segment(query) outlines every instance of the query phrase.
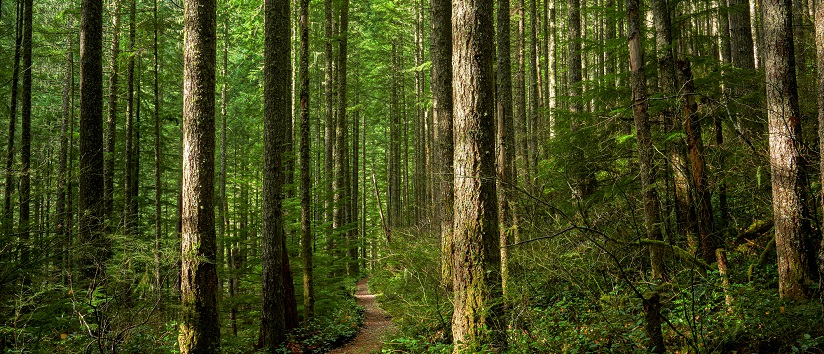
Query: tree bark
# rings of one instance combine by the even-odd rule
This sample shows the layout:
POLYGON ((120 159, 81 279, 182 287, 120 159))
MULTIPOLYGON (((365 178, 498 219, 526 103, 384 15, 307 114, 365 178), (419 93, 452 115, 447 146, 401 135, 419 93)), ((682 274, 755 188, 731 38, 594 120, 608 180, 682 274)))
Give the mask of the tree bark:
POLYGON ((314 315, 315 291, 314 293, 313 245, 314 241, 311 226, 311 202, 310 157, 310 118, 309 55, 310 38, 309 33, 309 0, 300 0, 300 62, 299 66, 300 88, 300 162, 301 224, 301 251, 303 270, 304 319, 309 321, 314 315))
POLYGON ((107 232, 111 232, 112 228, 118 225, 113 221, 114 177, 116 134, 116 129, 118 98, 119 61, 120 51, 120 22, 121 0, 113 0, 112 7, 112 39, 110 53, 110 70, 109 83, 108 112, 105 137, 104 172, 104 207, 105 227, 107 232))
POLYGON ((133 192, 137 177, 135 173, 136 159, 136 143, 134 138, 136 131, 134 119, 135 111, 135 102, 134 98, 135 88, 135 37, 136 31, 135 26, 136 4, 136 0, 130 0, 129 25, 129 58, 127 66, 127 99, 126 114, 125 137, 125 165, 124 170, 125 182, 123 218, 123 226, 126 235, 136 235, 137 199, 133 192))
POLYGON ((682 110, 691 166, 693 186, 702 257, 705 262, 710 263, 716 258, 715 250, 723 244, 716 233, 713 214, 711 192, 709 188, 705 170, 706 168, 701 123, 696 119, 697 107, 694 96, 694 88, 690 62, 684 58, 677 62, 679 80, 682 86, 681 92, 682 110))
MULTIPOLYGON (((819 151, 824 151, 824 6, 819 5, 815 9, 815 38, 817 61, 817 71, 818 87, 817 85, 818 122, 819 151)), ((824 246, 824 239, 819 248, 819 275, 824 275, 824 246)), ((820 165, 819 167, 821 182, 824 183, 824 159, 820 159, 820 165)), ((819 203, 823 211, 824 209, 824 193, 821 193, 819 203)))
POLYGON ((437 229, 440 240, 441 284, 447 288, 451 288, 452 276, 451 270, 452 258, 453 199, 453 162, 454 154, 453 135, 452 64, 451 60, 452 50, 452 29, 451 18, 452 8, 450 0, 431 0, 431 21, 430 56, 432 64, 430 86, 432 94, 434 133, 433 141, 434 151, 435 169, 434 174, 437 194, 434 214, 438 220, 437 229))
POLYGON ((17 117, 18 95, 18 86, 20 66, 20 59, 22 51, 23 11, 23 6, 22 2, 18 2, 17 9, 16 34, 13 70, 11 85, 11 90, 10 118, 9 122, 6 167, 5 180, 5 190, 3 216, 3 229, 6 242, 11 242, 13 234, 13 217, 14 215, 11 202, 14 189, 14 162, 15 150, 14 146, 17 117))
POLYGON ((325 102, 324 119, 325 124, 324 133, 324 169, 325 173, 324 222, 332 223, 332 208, 334 172, 335 121, 334 118, 334 108, 333 81, 334 77, 333 68, 334 64, 333 49, 333 25, 334 19, 332 7, 332 0, 324 0, 325 24, 324 28, 325 68, 325 75, 324 98, 325 102))
MULTIPOLYGON (((648 238, 657 241, 663 240, 661 229, 661 215, 655 184, 656 174, 654 162, 654 154, 651 136, 647 102, 646 78, 644 72, 643 47, 641 33, 640 13, 638 0, 626 0, 628 41, 630 60, 632 97, 633 97, 633 113, 638 145, 638 155, 646 232, 648 238)), ((668 278, 664 264, 664 258, 658 247, 650 246, 649 251, 651 261, 653 278, 664 279, 668 278)))
POLYGON ((220 324, 218 318, 216 256, 216 245, 214 203, 215 95, 216 39, 216 0, 185 0, 184 5, 184 39, 183 143, 182 218, 181 232, 182 238, 182 280, 181 284, 182 318, 178 340, 181 353, 217 353, 220 349, 220 324))
POLYGON ((455 194, 454 215, 454 261, 453 265, 454 309, 452 329, 456 353, 505 345, 501 286, 498 211, 495 180, 495 161, 494 78, 493 65, 494 61, 493 2, 489 0, 460 0, 453 3, 452 34, 454 46, 452 55, 453 71, 452 75, 454 104, 454 175, 455 194))
POLYGON ((103 180, 102 94, 102 13, 103 8, 101 0, 83 0, 81 7, 80 56, 81 60, 80 85, 79 184, 79 242, 89 248, 80 252, 81 271, 85 279, 93 281, 102 274, 105 261, 109 256, 108 243, 103 232, 104 213, 103 180))
MULTIPOLYGON (((32 101, 32 36, 33 4, 32 0, 23 0, 23 34, 22 63, 21 116, 21 164, 20 189, 20 211, 18 227, 18 232, 21 242, 20 264, 28 264, 30 259, 30 224, 31 174, 31 135, 32 101)), ((35 217, 35 222, 40 221, 35 217)), ((24 278, 24 283, 28 282, 24 278)))
POLYGON ((812 281, 812 262, 807 245, 807 238, 810 232, 809 215, 806 205, 807 194, 804 170, 804 160, 801 154, 803 147, 795 71, 791 6, 790 0, 763 0, 762 4, 765 66, 766 72, 766 99, 769 128, 769 138, 775 234, 779 279, 779 293, 782 298, 797 299, 805 299, 809 294, 809 286, 812 281))
POLYGON ((154 138, 155 206, 155 236, 154 245, 155 285, 158 290, 161 286, 161 256, 160 252, 162 236, 162 213, 161 215, 162 198, 161 143, 162 137, 161 133, 160 112, 160 90, 159 77, 160 61, 158 45, 159 24, 158 9, 158 0, 154 0, 153 5, 153 55, 154 59, 153 64, 153 80, 154 134, 154 138))
POLYGON ((287 329, 286 323, 287 303, 287 286, 284 268, 288 261, 286 255, 282 203, 283 185, 285 181, 285 172, 283 168, 283 157, 286 139, 285 132, 286 125, 290 123, 289 72, 290 48, 290 5, 289 0, 266 0, 264 14, 265 18, 264 87, 264 150, 263 173, 262 260, 262 305, 260 334, 258 346, 270 352, 284 340, 287 329))
POLYGON ((496 61, 497 75, 496 106, 497 130, 496 134, 497 156, 497 190, 500 233, 500 252, 502 293, 505 297, 507 291, 508 269, 508 254, 506 246, 510 243, 513 225, 513 213, 511 204, 512 186, 516 183, 513 179, 514 163, 514 150, 512 106, 512 83, 510 49, 510 0, 497 0, 497 36, 496 61))

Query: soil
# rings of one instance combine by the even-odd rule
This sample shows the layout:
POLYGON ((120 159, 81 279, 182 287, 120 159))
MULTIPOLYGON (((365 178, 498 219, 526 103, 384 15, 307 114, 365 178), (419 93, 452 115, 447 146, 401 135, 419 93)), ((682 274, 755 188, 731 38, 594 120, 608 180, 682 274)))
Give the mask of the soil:
POLYGON ((368 279, 364 278, 358 281, 355 295, 357 304, 361 306, 365 307, 364 318, 364 324, 359 331, 355 338, 341 347, 331 350, 329 354, 367 354, 380 352, 383 342, 383 337, 396 329, 395 325, 391 322, 390 318, 379 306, 376 301, 376 296, 369 292, 368 287, 368 279))

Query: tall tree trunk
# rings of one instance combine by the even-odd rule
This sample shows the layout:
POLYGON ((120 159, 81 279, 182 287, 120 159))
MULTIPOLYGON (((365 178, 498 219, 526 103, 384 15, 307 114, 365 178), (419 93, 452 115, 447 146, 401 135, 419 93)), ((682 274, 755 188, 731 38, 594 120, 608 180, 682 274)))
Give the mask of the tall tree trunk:
POLYGON ((451 288, 452 276, 451 270, 453 247, 453 203, 454 199, 453 188, 453 155, 454 151, 453 138, 452 64, 451 60, 452 50, 452 27, 451 20, 452 6, 450 0, 431 0, 431 20, 430 57, 432 64, 430 86, 432 94, 434 133, 433 143, 435 160, 434 173, 437 194, 434 214, 437 218, 438 233, 440 240, 441 283, 447 288, 451 288))
POLYGON ((500 235, 500 252, 502 293, 506 296, 508 276, 508 253, 507 246, 511 238, 513 223, 513 215, 511 203, 512 187, 515 182, 512 175, 514 158, 512 103, 512 83, 510 49, 510 0, 497 0, 497 47, 496 56, 497 79, 496 102, 497 134, 496 138, 497 152, 497 189, 500 235))
POLYGON ((159 24, 158 9, 158 0, 153 0, 153 7, 153 78, 154 138, 155 206, 155 238, 154 243, 155 287, 160 290, 161 284, 161 277, 160 273, 161 261, 161 256, 160 252, 162 236, 162 213, 161 215, 162 198, 161 143, 162 137, 161 133, 160 112, 160 102, 159 75, 160 61, 158 45, 159 24))
POLYGON ((535 131, 539 121, 540 87, 538 41, 538 30, 539 32, 537 4, 538 0, 531 0, 529 12, 530 19, 529 38, 530 38, 528 54, 529 58, 529 107, 526 138, 528 150, 526 167, 529 178, 524 182, 529 186, 533 185, 532 179, 535 176, 537 152, 535 131))
POLYGON ((715 259, 715 250, 722 245, 716 232, 713 216, 711 195, 706 176, 706 165, 704 157, 704 150, 701 123, 696 119, 697 107, 694 96, 694 88, 690 62, 685 59, 680 59, 677 64, 679 77, 682 87, 681 92, 682 110, 690 159, 697 217, 702 257, 705 262, 712 263, 715 259))
POLYGON ((303 271, 304 320, 308 320, 314 317, 314 305, 315 299, 314 284, 313 251, 314 241, 311 226, 311 207, 310 154, 310 127, 309 56, 310 39, 309 34, 309 0, 300 0, 300 62, 299 66, 300 90, 300 163, 301 225, 301 251, 303 271))
POLYGON ((21 264, 28 264, 30 256, 30 224, 31 172, 31 138, 32 92, 32 36, 33 4, 32 0, 23 0, 23 37, 22 60, 23 69, 22 76, 21 105, 21 151, 20 202, 20 211, 18 229, 18 233, 22 244, 20 258, 21 264))
MULTIPOLYGON (((640 13, 638 0, 626 0, 628 41, 630 60, 632 95, 633 99, 633 113, 638 145, 638 155, 646 232, 648 238, 655 241, 659 241, 663 239, 661 232, 661 214, 655 184, 656 174, 654 162, 654 154, 651 136, 647 100, 646 78, 644 72, 643 45, 641 35, 640 13)), ((667 274, 664 265, 663 251, 654 246, 650 246, 649 250, 652 268, 652 277, 658 279, 667 279, 667 274)))
POLYGON ((105 163, 104 168, 104 203, 103 207, 105 220, 104 219, 106 231, 111 233, 111 228, 117 225, 113 219, 114 174, 115 158, 117 109, 118 101, 118 87, 119 67, 120 45, 120 22, 121 0, 112 0, 112 39, 110 53, 110 70, 109 83, 108 112, 105 139, 105 148, 106 154, 104 154, 105 163))
POLYGON ((795 71, 791 6, 791 0, 764 0, 762 4, 765 66, 766 72, 766 99, 769 128, 769 138, 775 235, 779 280, 779 293, 782 298, 797 299, 807 298, 812 277, 811 269, 813 264, 807 244, 807 238, 810 234, 809 213, 806 206, 807 193, 804 160, 801 154, 803 147, 795 71))
POLYGON ((182 316, 178 340, 181 353, 217 353, 220 349, 220 324, 218 319, 216 255, 215 215, 214 210, 215 89, 216 43, 216 0, 185 0, 184 5, 184 39, 183 143, 182 216, 182 281, 181 286, 182 316))
POLYGON ((14 189, 14 172, 13 174, 15 150, 14 146, 17 117, 18 93, 18 85, 20 65, 20 59, 22 50, 23 12, 23 6, 22 2, 18 1, 17 9, 16 34, 13 70, 11 85, 11 91, 10 118, 9 122, 6 167, 4 204, 2 225, 6 242, 10 242, 13 235, 13 217, 14 215, 11 202, 14 189))
POLYGON ((332 223, 332 210, 333 206, 332 201, 334 193, 333 187, 334 175, 334 160, 335 132, 334 109, 333 80, 334 78, 333 35, 334 37, 333 26, 334 19, 332 5, 332 0, 324 0, 325 23, 324 27, 325 49, 325 72, 324 100, 325 104, 324 115, 324 157, 325 193, 324 197, 325 213, 324 222, 332 223))
POLYGON ((528 139, 526 95, 525 79, 526 71, 526 47, 525 40, 526 36, 525 13, 525 0, 518 0, 518 4, 516 8, 516 16, 518 20, 515 48, 515 55, 517 63, 517 68, 514 77, 513 100, 514 100, 513 111, 515 121, 517 152, 517 158, 516 165, 520 169, 521 173, 519 180, 523 181, 525 187, 531 181, 531 177, 528 172, 528 139))
POLYGON ((454 166, 455 203, 454 208, 454 261, 453 265, 454 311, 452 322, 452 330, 456 353, 505 346, 501 283, 498 214, 495 177, 496 171, 495 164, 494 73, 492 69, 494 59, 493 2, 489 0, 458 0, 453 3, 453 63, 454 131, 455 135, 454 166))
POLYGON ((102 18, 103 8, 101 0, 83 0, 81 7, 80 56, 81 60, 80 83, 79 183, 79 236, 80 244, 87 245, 88 249, 80 252, 81 257, 80 262, 82 275, 88 280, 99 278, 103 269, 105 260, 109 257, 108 244, 103 233, 104 218, 103 177, 102 95, 102 18))
MULTIPOLYGON (((817 90, 818 95, 817 99, 818 105, 818 125, 819 151, 824 151, 824 121, 824 5, 819 3, 815 10, 815 42, 816 46, 818 83, 817 90)), ((819 276, 824 275, 824 239, 819 248, 819 276)), ((820 177, 822 182, 824 182, 824 159, 820 159, 820 172, 823 172, 820 177)), ((824 211, 824 193, 821 193, 819 202, 821 207, 824 211)))
MULTIPOLYGON (((683 140, 679 138, 668 142, 667 151, 669 158, 669 168, 672 178, 671 191, 675 198, 674 206, 678 233, 682 235, 686 235, 688 239, 693 240, 696 229, 695 212, 691 196, 684 144, 683 140)), ((675 95, 678 89, 676 72, 675 70, 673 29, 671 24, 670 11, 666 0, 652 0, 652 8, 656 33, 657 60, 659 73, 659 86, 663 94, 667 96, 675 95)), ((683 130, 679 120, 675 118, 674 106, 668 105, 662 111, 663 118, 668 134, 674 134, 683 130)))
MULTIPOLYGON (((568 34, 568 92, 571 101, 569 107, 571 115, 570 129, 573 134, 580 134, 580 115, 584 109, 581 99, 582 93, 582 62, 581 43, 582 39, 581 32, 581 17, 580 0, 568 0, 568 19, 569 23, 568 34)), ((570 168, 573 180, 573 193, 578 197, 584 197, 591 193, 583 162, 583 138, 573 138, 575 141, 570 159, 570 168)))
MULTIPOLYGON (((345 250, 356 245, 351 233, 346 230, 350 217, 350 186, 348 138, 347 105, 347 60, 348 24, 349 0, 341 0, 340 11, 338 76, 336 131, 335 166, 335 192, 334 201, 333 226, 336 236, 344 240, 345 250)), ((355 259, 346 262, 347 274, 354 274, 358 273, 358 268, 355 253, 355 259)))
MULTIPOLYGON (((69 236, 70 232, 67 226, 67 192, 69 183, 68 158, 70 146, 69 145, 69 127, 73 109, 71 98, 72 91, 74 63, 73 50, 73 35, 70 34, 67 39, 66 60, 66 64, 62 97, 62 112, 59 155, 58 170, 57 193, 57 199, 55 207, 55 229, 59 242, 63 248, 61 260, 61 268, 62 272, 61 277, 65 277, 70 271, 69 263, 71 259, 69 255, 71 248, 71 239, 69 236)), ((72 27, 72 22, 69 18, 67 24, 68 29, 72 27)))
POLYGON ((288 97, 290 48, 289 35, 290 24, 289 9, 290 5, 288 0, 266 0, 264 14, 265 47, 264 58, 264 144, 262 237, 262 305, 260 334, 258 346, 271 351, 285 339, 286 329, 286 281, 283 270, 286 250, 283 220, 282 199, 282 192, 285 175, 282 162, 285 144, 285 125, 290 122, 291 107, 288 97))
POLYGON ((136 235, 136 205, 137 201, 133 193, 134 186, 136 182, 136 177, 134 173, 136 143, 134 138, 136 129, 134 121, 135 107, 134 92, 135 94, 135 37, 136 31, 135 26, 136 4, 136 0, 130 0, 129 25, 129 58, 127 66, 127 99, 126 114, 125 137, 125 165, 124 169, 125 183, 123 219, 123 225, 126 235, 136 235))
POLYGON ((390 144, 389 169, 388 173, 389 185, 388 202, 387 200, 388 222, 390 232, 394 232, 396 228, 402 226, 402 209, 401 205, 402 201, 401 168, 401 139, 402 135, 401 118, 401 113, 399 107, 399 102, 402 98, 398 98, 399 74, 400 68, 398 64, 397 39, 394 39, 392 46, 392 66, 393 70, 391 87, 390 104, 390 144))

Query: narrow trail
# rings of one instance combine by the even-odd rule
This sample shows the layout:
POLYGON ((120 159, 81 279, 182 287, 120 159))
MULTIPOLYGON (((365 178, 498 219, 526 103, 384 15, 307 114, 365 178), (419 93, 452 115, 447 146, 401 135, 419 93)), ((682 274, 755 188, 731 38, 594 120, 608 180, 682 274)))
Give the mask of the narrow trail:
POLYGON ((376 296, 369 292, 367 277, 358 281, 355 295, 357 304, 365 307, 364 320, 364 325, 359 331, 355 338, 341 347, 331 350, 329 354, 368 354, 377 352, 381 349, 384 336, 389 333, 395 330, 395 325, 391 321, 389 316, 380 308, 375 300, 376 296))

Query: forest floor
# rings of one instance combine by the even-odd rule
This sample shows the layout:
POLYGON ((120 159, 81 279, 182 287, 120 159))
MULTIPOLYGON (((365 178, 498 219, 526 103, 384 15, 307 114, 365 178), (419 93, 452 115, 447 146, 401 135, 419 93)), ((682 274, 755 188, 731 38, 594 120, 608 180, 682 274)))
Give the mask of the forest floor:
POLYGON ((356 299, 357 305, 365 307, 364 318, 364 325, 359 331, 355 338, 341 347, 331 350, 329 354, 365 354, 379 352, 382 346, 383 340, 385 335, 390 333, 396 329, 395 325, 391 322, 390 318, 379 306, 376 301, 376 296, 368 291, 368 278, 364 278, 358 281, 355 295, 356 299))

